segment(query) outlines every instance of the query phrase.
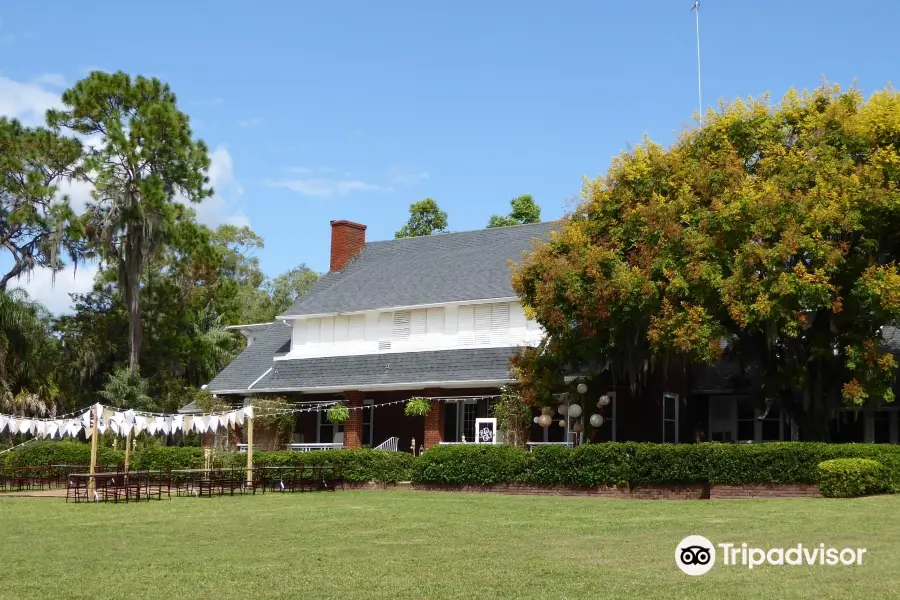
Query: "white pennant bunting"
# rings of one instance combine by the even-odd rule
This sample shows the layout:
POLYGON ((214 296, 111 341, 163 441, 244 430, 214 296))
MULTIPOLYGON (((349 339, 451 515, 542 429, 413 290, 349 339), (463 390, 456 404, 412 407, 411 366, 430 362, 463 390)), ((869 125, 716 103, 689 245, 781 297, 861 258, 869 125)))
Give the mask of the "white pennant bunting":
POLYGON ((46 433, 51 439, 54 438, 59 430, 59 421, 51 421, 46 424, 46 433))
POLYGON ((161 432, 168 436, 171 431, 171 425, 172 421, 170 417, 163 418, 160 426, 161 432))
POLYGON ((46 422, 42 420, 34 421, 34 431, 35 435, 43 437, 46 435, 46 422))
POLYGON ((124 436, 128 436, 134 427, 133 423, 126 421, 120 427, 120 435, 124 436))
POLYGON ((134 434, 138 434, 146 430, 148 425, 148 421, 147 417, 143 416, 135 416, 134 434))
POLYGON ((194 419, 190 416, 185 416, 183 422, 183 432, 187 433, 191 432, 194 424, 194 419))
POLYGON ((227 416, 228 424, 229 426, 234 427, 236 424, 237 415, 236 414, 237 411, 231 411, 227 416))
POLYGON ((181 430, 184 426, 184 415, 175 415, 172 420, 172 434, 179 430, 181 430))
POLYGON ((16 418, 10 418, 9 420, 8 427, 11 435, 15 435, 19 432, 20 424, 20 420, 16 418))
POLYGON ((91 429, 92 419, 91 412, 90 410, 83 413, 82 418, 82 425, 85 430, 91 429))
POLYGON ((246 417, 252 419, 254 415, 254 410, 253 406, 247 406, 243 408, 243 412, 246 417))
POLYGON ((32 426, 32 420, 28 419, 23 419, 19 421, 19 434, 30 434, 32 426))
POLYGON ((213 415, 209 417, 209 431, 216 433, 219 428, 220 423, 220 419, 218 415, 213 415))
POLYGON ((9 423, 9 418, 3 415, 0 415, 0 433, 2 433, 9 423))
POLYGON ((243 425, 244 421, 244 411, 242 409, 234 411, 235 419, 235 423, 239 425, 243 425))

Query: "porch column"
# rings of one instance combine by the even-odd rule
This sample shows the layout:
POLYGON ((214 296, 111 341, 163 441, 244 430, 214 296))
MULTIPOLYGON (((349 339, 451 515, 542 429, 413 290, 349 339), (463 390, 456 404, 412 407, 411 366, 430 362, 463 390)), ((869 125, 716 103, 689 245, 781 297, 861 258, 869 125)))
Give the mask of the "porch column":
POLYGON ((357 391, 346 391, 343 396, 347 399, 350 410, 349 416, 344 425, 344 448, 357 449, 362 448, 363 432, 363 412, 362 407, 364 403, 364 396, 363 392, 357 391))
MULTIPOLYGON (((445 413, 444 408, 444 402, 432 402, 430 412, 425 416, 424 427, 424 439, 423 444, 425 449, 438 444, 443 440, 445 413)), ((438 389, 426 389, 423 394, 427 397, 438 397, 442 395, 442 390, 438 389)))

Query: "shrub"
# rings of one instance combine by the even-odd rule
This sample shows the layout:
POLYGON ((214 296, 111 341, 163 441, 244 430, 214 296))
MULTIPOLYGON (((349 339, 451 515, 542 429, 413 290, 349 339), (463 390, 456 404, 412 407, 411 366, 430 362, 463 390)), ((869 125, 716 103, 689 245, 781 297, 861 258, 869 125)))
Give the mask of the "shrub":
POLYGON ((153 446, 140 449, 132 454, 131 461, 131 468, 135 470, 160 470, 165 471, 179 469, 195 469, 204 467, 204 449, 197 447, 175 447, 153 446))
MULTIPOLYGON (((90 464, 91 448, 90 444, 67 441, 54 442, 48 441, 30 443, 0 457, 0 461, 5 457, 3 467, 7 470, 28 466, 69 465, 85 465, 86 467, 90 464)), ((99 447, 97 464, 103 466, 117 466, 124 463, 124 452, 107 448, 99 447)))
POLYGON ((818 465, 818 485, 820 493, 827 497, 852 497, 883 493, 889 490, 888 475, 887 470, 880 462, 871 459, 855 458, 844 458, 824 461, 818 465))
POLYGON ((599 485, 612 485, 627 486, 633 478, 632 456, 635 445, 622 443, 606 443, 602 444, 586 444, 572 450, 567 450, 572 456, 572 470, 561 479, 563 483, 580 487, 595 487, 599 485))
POLYGON ((435 446, 426 451, 414 464, 412 481, 422 483, 484 485, 517 481, 525 471, 529 459, 526 451, 517 447, 498 445, 473 445, 457 445, 435 446))

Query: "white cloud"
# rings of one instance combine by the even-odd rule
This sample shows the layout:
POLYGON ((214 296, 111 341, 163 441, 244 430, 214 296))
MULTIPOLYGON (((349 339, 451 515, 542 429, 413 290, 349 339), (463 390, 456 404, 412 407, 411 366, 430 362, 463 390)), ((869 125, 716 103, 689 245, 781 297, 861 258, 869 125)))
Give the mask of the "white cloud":
POLYGON ((428 180, 430 177, 429 173, 424 171, 411 171, 401 167, 393 166, 388 169, 388 180, 395 185, 407 185, 428 180))
POLYGON ((45 268, 36 269, 27 275, 23 275, 19 281, 13 280, 9 284, 10 289, 18 287, 23 288, 31 298, 41 302, 54 316, 72 312, 70 293, 86 293, 92 290, 94 279, 98 271, 98 267, 95 263, 87 265, 79 265, 77 270, 73 265, 55 273, 55 279, 52 271, 45 268))
POLYGON ((60 74, 52 73, 48 73, 39 76, 33 79, 33 83, 40 84, 44 84, 59 88, 63 88, 67 87, 67 80, 60 74))
POLYGON ((284 171, 291 173, 303 175, 310 175, 318 173, 333 173, 337 171, 336 169, 329 167, 321 167, 296 166, 294 167, 286 167, 284 171))
POLYGON ((199 204, 190 204, 197 213, 197 220, 211 227, 215 227, 222 224, 230 224, 238 226, 250 225, 250 220, 239 207, 240 199, 245 191, 234 176, 233 160, 227 149, 223 146, 219 146, 210 154, 211 162, 208 173, 210 184, 214 190, 214 195, 199 204))
POLYGON ((353 192, 377 191, 386 189, 381 186, 358 180, 323 178, 312 177, 301 179, 286 179, 267 182, 270 187, 286 188, 305 196, 327 198, 346 195, 353 192))
POLYGON ((59 92, 45 90, 41 83, 34 82, 26 83, 19 82, 0 76, 0 115, 18 119, 27 125, 39 125, 45 123, 45 114, 48 109, 61 107, 62 103, 59 92))
POLYGON ((237 125, 242 128, 249 128, 256 127, 262 124, 263 120, 261 117, 254 117, 249 119, 237 121, 237 125))

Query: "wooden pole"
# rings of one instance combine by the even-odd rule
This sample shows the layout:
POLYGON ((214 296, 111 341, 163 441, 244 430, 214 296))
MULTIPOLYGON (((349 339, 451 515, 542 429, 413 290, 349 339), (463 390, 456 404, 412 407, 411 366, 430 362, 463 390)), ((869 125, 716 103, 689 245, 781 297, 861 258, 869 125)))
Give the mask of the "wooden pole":
POLYGON ((98 449, 98 437, 99 405, 93 406, 93 422, 92 429, 91 450, 89 487, 88 488, 89 500, 93 499, 96 492, 96 481, 94 476, 96 472, 96 468, 98 449))
POLYGON ((247 421, 247 487, 252 489, 253 485, 253 418, 248 416, 247 421))

